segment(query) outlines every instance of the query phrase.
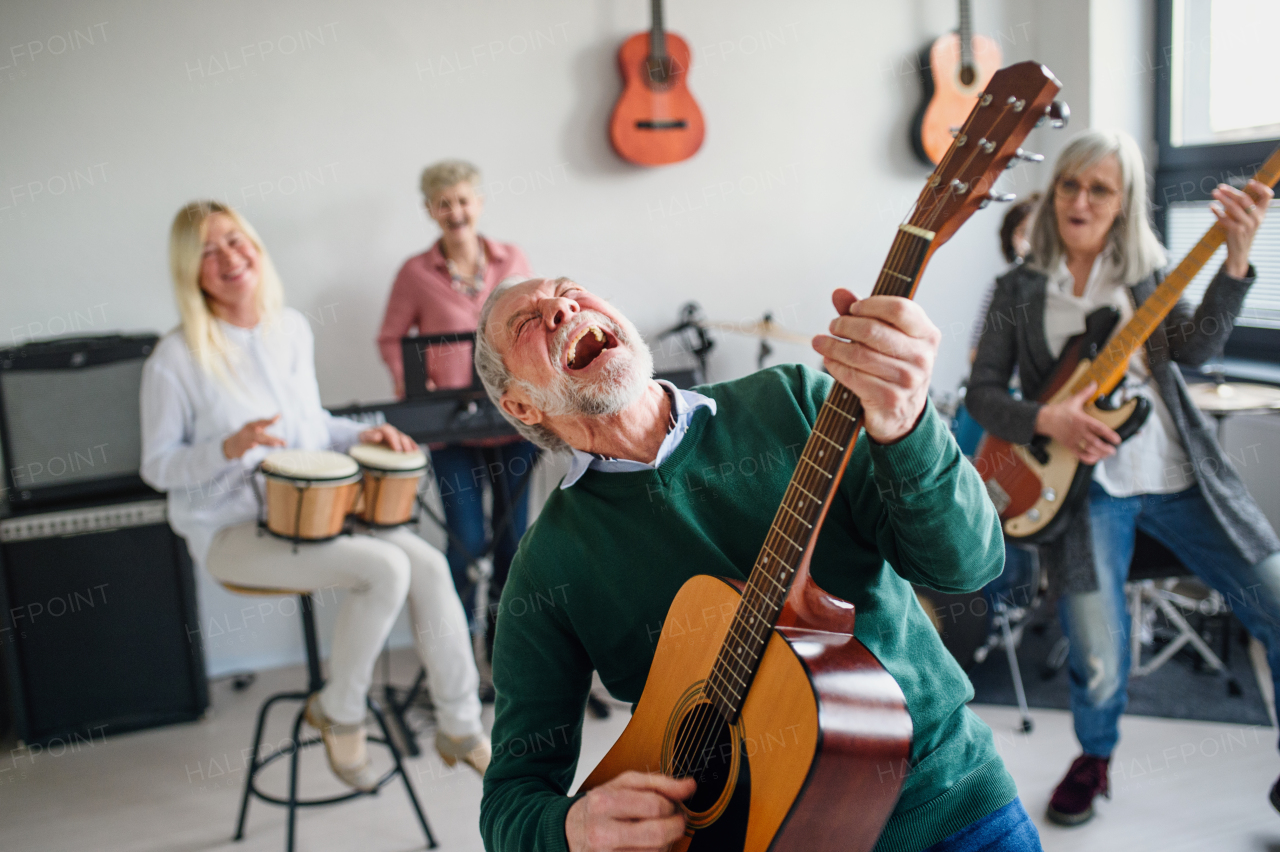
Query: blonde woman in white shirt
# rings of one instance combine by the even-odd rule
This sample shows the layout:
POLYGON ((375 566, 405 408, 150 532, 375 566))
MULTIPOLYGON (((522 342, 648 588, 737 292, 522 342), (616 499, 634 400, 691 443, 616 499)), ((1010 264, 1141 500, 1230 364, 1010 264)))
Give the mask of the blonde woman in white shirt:
POLYGON ((257 533, 258 504, 253 481, 260 460, 277 448, 345 450, 357 442, 380 443, 400 452, 417 448, 412 439, 387 424, 370 430, 353 421, 332 416, 321 407, 314 370, 313 337, 305 317, 284 305, 280 281, 259 236, 235 210, 213 201, 188 204, 175 216, 170 235, 170 264, 182 325, 162 339, 144 369, 141 399, 143 442, 142 477, 152 486, 167 493, 170 524, 186 539, 194 560, 219 580, 246 586, 346 589, 331 641, 329 680, 308 702, 308 720, 322 731, 330 765, 341 780, 356 789, 375 790, 378 776, 368 760, 364 726, 366 700, 375 661, 407 596, 419 654, 427 672, 438 719, 437 748, 450 765, 461 758, 483 774, 491 749, 481 723, 477 676, 464 613, 443 555, 407 529, 376 530, 303 546, 295 554, 290 542, 257 533))

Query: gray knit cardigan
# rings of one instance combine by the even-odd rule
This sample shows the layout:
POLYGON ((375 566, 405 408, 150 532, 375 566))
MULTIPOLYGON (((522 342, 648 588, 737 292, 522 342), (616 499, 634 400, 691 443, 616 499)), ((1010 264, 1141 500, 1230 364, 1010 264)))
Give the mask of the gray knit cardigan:
MULTIPOLYGON (((1182 375, 1172 362, 1196 367, 1220 354, 1255 275, 1252 265, 1245 279, 1236 279, 1219 270, 1197 309, 1181 300, 1146 343, 1154 383, 1170 412, 1207 504, 1233 545, 1246 560, 1254 564, 1280 549, 1280 541, 1217 441, 1215 426, 1191 401, 1182 375)), ((992 303, 988 311, 968 387, 965 406, 979 424, 998 437, 1021 445, 1031 441, 1040 404, 1036 400, 1050 377, 1055 361, 1048 348, 1044 323, 1047 277, 1023 264, 998 279, 992 303), (1020 401, 1009 395, 1008 387, 1016 365, 1024 396, 1020 401)), ((1039 547, 1040 558, 1054 588, 1070 592, 1092 591, 1097 588, 1087 501, 1076 509, 1060 537, 1039 547)), ((1157 277, 1153 276, 1130 287, 1135 303, 1140 305, 1157 288, 1157 277)))

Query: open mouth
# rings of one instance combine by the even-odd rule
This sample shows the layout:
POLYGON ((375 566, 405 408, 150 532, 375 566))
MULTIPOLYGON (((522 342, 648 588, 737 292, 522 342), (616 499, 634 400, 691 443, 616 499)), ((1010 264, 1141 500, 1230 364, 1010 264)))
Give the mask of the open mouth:
POLYGON ((593 324, 587 324, 577 331, 566 347, 567 355, 566 368, 574 371, 585 369, 607 350, 618 346, 618 340, 613 334, 593 324))

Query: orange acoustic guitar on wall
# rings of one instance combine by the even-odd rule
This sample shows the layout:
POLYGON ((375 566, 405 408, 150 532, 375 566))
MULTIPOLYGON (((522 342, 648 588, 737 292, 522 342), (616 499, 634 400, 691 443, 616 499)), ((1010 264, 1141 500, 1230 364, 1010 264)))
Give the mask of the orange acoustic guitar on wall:
MULTIPOLYGON (((862 425, 863 405, 850 389, 835 383, 824 402, 745 584, 697 574, 681 587, 668 612, 641 696, 625 731, 581 787, 588 791, 631 769, 697 779, 696 793, 683 804, 687 833, 672 846, 672 852, 764 852, 770 850, 865 852, 873 847, 895 805, 904 774, 883 769, 900 765, 909 756, 913 725, 899 685, 854 633, 855 606, 820 589, 809 576, 810 558, 862 425), (691 633, 678 625, 695 622, 703 627, 691 633)), ((1044 66, 1028 61, 997 72, 920 195, 908 220, 900 225, 872 293, 912 297, 929 258, 977 210, 991 201, 993 184, 1014 157, 1027 133, 1049 114, 1061 85, 1044 66)))
POLYGON ((704 123, 701 111, 687 87, 687 74, 691 60, 691 52, 686 42, 677 35, 664 30, 662 0, 651 0, 652 26, 651 31, 636 34, 627 39, 619 50, 618 59, 624 89, 613 111, 610 126, 610 141, 620 157, 638 165, 653 166, 675 163, 689 158, 700 149, 704 136, 704 123))
POLYGON ((959 0, 960 33, 949 33, 940 37, 921 51, 919 63, 924 91, 923 100, 913 120, 911 135, 913 150, 925 165, 936 165, 950 146, 954 129, 960 126, 973 107, 977 98, 1001 64, 1001 52, 997 44, 989 37, 971 34, 970 0, 959 0))

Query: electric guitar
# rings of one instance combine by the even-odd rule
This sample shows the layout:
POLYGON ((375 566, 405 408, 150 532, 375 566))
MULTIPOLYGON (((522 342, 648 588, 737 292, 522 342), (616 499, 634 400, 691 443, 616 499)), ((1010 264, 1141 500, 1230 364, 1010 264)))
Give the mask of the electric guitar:
POLYGON ((704 138, 704 123, 702 113, 687 87, 686 79, 691 60, 691 51, 683 38, 664 29, 662 0, 651 0, 652 27, 650 31, 636 34, 627 39, 619 50, 618 61, 625 87, 614 108, 610 124, 610 141, 620 157, 638 165, 653 166, 673 163, 687 159, 697 152, 704 138))
POLYGON ((960 126, 991 77, 1002 63, 1001 51, 993 40, 985 36, 972 34, 969 0, 959 0, 960 33, 947 33, 920 51, 919 64, 924 93, 922 102, 913 119, 911 137, 914 152, 923 164, 936 165, 951 144, 953 129, 960 126))
MULTIPOLYGON (((1092 382, 1097 382, 1097 392, 1084 410, 1128 440, 1143 425, 1150 411, 1150 402, 1139 395, 1120 405, 1111 398, 1127 372, 1129 359, 1162 323, 1188 285, 1225 241, 1225 231, 1216 222, 1171 273, 1167 276, 1118 333, 1111 335, 1120 315, 1112 308, 1099 309, 1086 318, 1086 330, 1067 342, 1038 401, 1044 404, 1056 403, 1084 390, 1092 382)), ((1052 540, 1061 533, 1072 513, 1063 509, 1075 506, 1086 497, 1094 466, 1082 464, 1070 450, 1048 436, 1038 435, 1027 445, 1017 445, 986 433, 973 460, 1001 517, 1007 537, 1030 543, 1052 540)), ((1280 149, 1276 150, 1253 177, 1271 187, 1280 179, 1280 149)))
MULTIPOLYGON (((684 583, 670 607, 642 695, 622 736, 582 785, 582 791, 596 787, 630 769, 697 778, 697 792, 683 804, 688 829, 674 850, 790 850, 855 852, 871 849, 894 807, 902 779, 900 772, 885 778, 884 766, 901 766, 911 750, 912 725, 900 687, 854 634, 854 606, 821 590, 809 577, 809 562, 822 524, 862 426, 861 401, 846 386, 835 384, 822 407, 746 583, 699 575, 684 583), (677 626, 688 618, 706 627, 693 634, 677 626)), ((1060 83, 1040 64, 1026 61, 997 73, 921 194, 907 222, 900 225, 873 293, 911 297, 930 256, 981 206, 1028 132, 1051 111, 1060 83)))

